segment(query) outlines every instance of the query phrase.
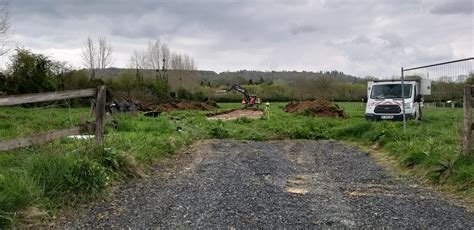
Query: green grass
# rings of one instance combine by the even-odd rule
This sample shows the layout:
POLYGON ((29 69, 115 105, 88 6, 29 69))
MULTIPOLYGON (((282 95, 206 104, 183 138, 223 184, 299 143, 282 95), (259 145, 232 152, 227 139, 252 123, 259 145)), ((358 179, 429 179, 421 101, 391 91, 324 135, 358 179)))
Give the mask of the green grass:
POLYGON ((0 139, 4 139, 27 136, 33 134, 44 131, 72 127, 80 121, 81 112, 86 117, 90 116, 90 109, 86 108, 77 109, 77 108, 70 109, 64 108, 45 109, 37 108, 20 108, 16 107, 14 108, 0 107, 0 139))
MULTIPOLYGON (((360 103, 339 103, 350 117, 349 119, 329 118, 319 118, 283 113, 284 103, 272 103, 269 118, 259 119, 241 119, 234 121, 208 121, 203 111, 177 111, 163 114, 156 118, 122 115, 117 115, 118 129, 106 129, 106 149, 102 150, 96 147, 93 141, 81 141, 65 139, 18 150, 0 153, 0 225, 8 226, 17 220, 13 217, 30 207, 35 207, 48 212, 50 216, 54 216, 60 208, 73 205, 103 196, 111 182, 128 178, 141 176, 144 170, 153 163, 200 139, 225 138, 249 140, 300 139, 337 139, 374 147, 396 158, 400 166, 434 184, 444 185, 470 199, 474 199, 474 158, 460 155, 460 127, 462 119, 462 109, 434 108, 425 110, 423 122, 408 121, 408 129, 403 131, 401 122, 368 122, 363 118, 364 108, 360 103)), ((0 138, 5 139, 24 136, 39 132, 72 126, 78 122, 81 112, 89 115, 89 108, 59 109, 42 109, 0 108, 0 138)), ((221 110, 240 107, 238 103, 221 104, 221 110)))

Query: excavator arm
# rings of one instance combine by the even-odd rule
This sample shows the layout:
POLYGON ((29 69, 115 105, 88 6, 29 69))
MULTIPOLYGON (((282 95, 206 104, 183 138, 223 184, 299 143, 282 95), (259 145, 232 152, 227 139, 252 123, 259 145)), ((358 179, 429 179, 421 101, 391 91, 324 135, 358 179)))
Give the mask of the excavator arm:
POLYGON ((250 98, 251 96, 248 91, 241 87, 242 86, 236 85, 235 84, 231 86, 228 90, 229 91, 234 90, 243 94, 245 98, 247 103, 251 102, 250 101, 250 98))

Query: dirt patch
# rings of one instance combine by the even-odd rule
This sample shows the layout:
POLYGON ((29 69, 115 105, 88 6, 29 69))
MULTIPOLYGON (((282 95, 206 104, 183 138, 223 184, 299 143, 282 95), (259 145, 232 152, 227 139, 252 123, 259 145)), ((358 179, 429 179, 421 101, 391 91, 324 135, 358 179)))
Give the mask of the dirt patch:
POLYGON ((140 111, 158 111, 163 112, 175 110, 212 110, 217 108, 217 106, 215 105, 203 102, 187 101, 183 101, 178 103, 174 102, 161 104, 148 103, 144 102, 140 103, 137 103, 137 106, 140 111))
POLYGON ((317 99, 312 101, 291 102, 285 106, 284 112, 299 114, 309 114, 313 116, 324 117, 337 117, 346 118, 348 117, 340 107, 336 104, 327 100, 323 99, 317 99))
POLYGON ((233 109, 235 110, 230 110, 218 113, 208 114, 208 120, 233 120, 245 117, 246 118, 253 119, 257 119, 263 117, 264 114, 262 110, 256 109, 233 109))
MULTIPOLYGON (((214 103, 199 102, 195 101, 185 101, 177 102, 163 103, 159 104, 154 102, 135 100, 125 98, 121 100, 134 105, 139 111, 152 112, 166 112, 174 110, 213 110, 219 107, 214 103)), ((125 104, 127 103, 122 103, 125 104)))

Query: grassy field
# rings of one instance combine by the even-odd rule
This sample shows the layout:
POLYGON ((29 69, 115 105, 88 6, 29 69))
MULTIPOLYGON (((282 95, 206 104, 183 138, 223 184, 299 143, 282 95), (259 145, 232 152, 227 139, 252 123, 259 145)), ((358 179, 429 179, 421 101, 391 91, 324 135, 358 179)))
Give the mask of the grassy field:
MULTIPOLYGON (((70 206, 106 195, 111 183, 133 177, 141 177, 152 163, 159 160, 200 139, 225 138, 248 140, 299 139, 334 139, 346 141, 377 149, 397 159, 399 166, 431 183, 444 187, 467 199, 474 200, 474 157, 463 157, 460 153, 460 127, 462 119, 462 109, 432 108, 425 111, 425 119, 421 122, 409 121, 407 130, 403 131, 401 122, 368 122, 363 119, 364 107, 359 103, 339 103, 349 115, 350 119, 328 118, 317 118, 288 114, 282 111, 285 103, 272 103, 269 118, 256 120, 244 119, 233 121, 207 121, 203 111, 178 111, 164 114, 156 119, 140 116, 117 115, 118 129, 106 129, 106 149, 98 149, 92 141, 62 139, 45 144, 8 152, 0 153, 0 226, 18 224, 18 220, 36 222, 40 219, 54 217, 60 208, 70 206)), ((0 138, 5 139, 29 135, 33 133, 72 126, 78 122, 80 113, 89 114, 89 108, 59 109, 0 108, 0 138)), ((240 104, 220 104, 222 110, 239 107, 240 104)))

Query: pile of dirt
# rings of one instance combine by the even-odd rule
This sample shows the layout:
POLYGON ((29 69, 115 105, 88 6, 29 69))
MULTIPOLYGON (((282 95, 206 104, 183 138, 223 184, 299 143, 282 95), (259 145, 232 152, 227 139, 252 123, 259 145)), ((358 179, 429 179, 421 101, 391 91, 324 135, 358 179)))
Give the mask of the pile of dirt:
POLYGON ((175 110, 212 110, 217 108, 217 105, 215 104, 203 102, 189 101, 174 102, 166 103, 159 104, 151 102, 141 101, 134 100, 133 102, 136 106, 139 111, 143 111, 150 112, 148 111, 161 112, 165 112, 175 110))
POLYGON ((158 103, 150 101, 133 99, 131 98, 124 97, 120 99, 115 99, 111 102, 107 104, 107 111, 113 114, 118 112, 127 113, 136 113, 137 111, 150 112, 158 114, 162 112, 166 112, 174 110, 213 110, 219 107, 215 103, 211 103, 192 101, 171 102, 167 103, 158 103))
POLYGON ((286 105, 284 111, 286 112, 298 114, 309 114, 314 116, 323 117, 336 117, 347 118, 347 116, 341 108, 336 104, 324 99, 317 99, 313 101, 290 102, 290 103, 286 105))

